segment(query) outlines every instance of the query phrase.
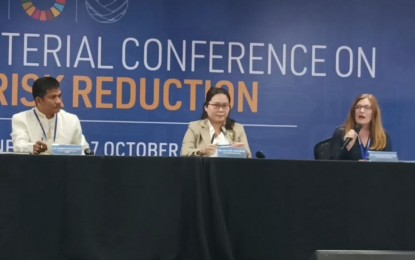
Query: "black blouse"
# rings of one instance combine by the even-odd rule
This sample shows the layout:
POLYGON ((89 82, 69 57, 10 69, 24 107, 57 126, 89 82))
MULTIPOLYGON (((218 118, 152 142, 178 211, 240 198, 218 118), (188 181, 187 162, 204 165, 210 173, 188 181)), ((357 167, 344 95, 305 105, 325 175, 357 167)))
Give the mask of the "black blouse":
MULTIPOLYGON (((359 142, 357 141, 353 144, 352 148, 348 151, 346 148, 342 149, 341 149, 344 143, 344 135, 345 135, 343 127, 337 127, 334 132, 331 140, 331 144, 330 159, 335 160, 359 160, 363 159, 363 157, 359 146, 359 142)), ((383 151, 391 151, 392 147, 389 135, 387 132, 385 132, 386 136, 386 145, 384 149, 381 150, 383 151)))

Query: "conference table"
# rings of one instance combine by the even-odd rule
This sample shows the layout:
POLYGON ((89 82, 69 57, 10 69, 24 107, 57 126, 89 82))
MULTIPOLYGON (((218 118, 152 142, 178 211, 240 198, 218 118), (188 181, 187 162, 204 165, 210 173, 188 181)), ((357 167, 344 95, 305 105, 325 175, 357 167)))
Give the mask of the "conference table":
POLYGON ((399 162, 391 163, 371 162, 284 160, 205 158, 62 156, 39 156, 4 154, 0 156, 0 259, 13 260, 29 259, 114 260, 229 260, 308 260, 316 249, 367 250, 415 250, 415 164, 399 162))

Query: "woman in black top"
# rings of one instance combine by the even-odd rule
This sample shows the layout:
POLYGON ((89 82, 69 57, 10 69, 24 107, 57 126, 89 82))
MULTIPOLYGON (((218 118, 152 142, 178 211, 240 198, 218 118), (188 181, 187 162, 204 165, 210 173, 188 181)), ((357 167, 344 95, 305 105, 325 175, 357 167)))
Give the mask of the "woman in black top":
POLYGON ((389 136, 383 127, 380 108, 376 97, 370 94, 364 94, 356 98, 350 110, 346 121, 342 127, 336 128, 331 141, 331 154, 330 158, 336 160, 368 160, 368 150, 385 151, 391 151, 391 142, 389 136))

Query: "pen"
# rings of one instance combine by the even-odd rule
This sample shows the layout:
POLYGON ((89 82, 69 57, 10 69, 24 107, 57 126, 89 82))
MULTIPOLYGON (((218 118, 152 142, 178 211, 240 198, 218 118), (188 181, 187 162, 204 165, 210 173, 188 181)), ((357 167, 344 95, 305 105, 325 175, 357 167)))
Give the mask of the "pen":
POLYGON ((216 135, 214 133, 211 139, 211 144, 213 144, 214 140, 216 137, 216 135))

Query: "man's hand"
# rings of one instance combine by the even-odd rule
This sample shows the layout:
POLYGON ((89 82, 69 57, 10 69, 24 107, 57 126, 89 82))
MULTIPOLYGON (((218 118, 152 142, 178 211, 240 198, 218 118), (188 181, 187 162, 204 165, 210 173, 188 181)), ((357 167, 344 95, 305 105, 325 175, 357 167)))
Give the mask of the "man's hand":
POLYGON ((39 154, 46 151, 47 150, 48 150, 47 144, 41 141, 37 141, 33 146, 33 154, 39 154))

